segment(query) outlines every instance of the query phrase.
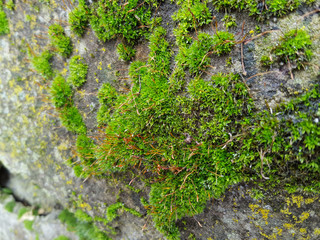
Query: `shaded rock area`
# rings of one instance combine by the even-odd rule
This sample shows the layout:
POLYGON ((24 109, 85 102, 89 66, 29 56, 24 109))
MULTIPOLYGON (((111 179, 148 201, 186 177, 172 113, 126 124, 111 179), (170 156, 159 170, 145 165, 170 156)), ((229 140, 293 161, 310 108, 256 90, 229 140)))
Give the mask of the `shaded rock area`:
MULTIPOLYGON (((65 208, 70 210, 81 209, 92 217, 105 218, 107 207, 119 201, 142 214, 142 218, 121 210, 117 218, 107 225, 97 221, 97 226, 109 233, 111 239, 128 239, 132 240, 165 239, 154 227, 152 221, 140 201, 141 197, 148 198, 149 187, 137 179, 133 181, 131 174, 126 175, 116 174, 102 178, 91 177, 87 179, 76 178, 71 165, 66 164, 68 160, 77 158, 74 147, 76 137, 62 126, 55 111, 48 98, 48 82, 35 72, 30 63, 27 53, 28 49, 37 54, 50 47, 47 35, 48 26, 58 21, 64 26, 74 45, 74 55, 79 54, 85 59, 89 66, 86 84, 75 91, 74 101, 84 118, 90 136, 98 136, 100 131, 96 126, 96 116, 99 106, 97 91, 103 83, 108 82, 119 89, 129 88, 128 70, 129 62, 119 61, 116 47, 120 40, 100 42, 90 28, 82 39, 71 34, 67 21, 72 5, 66 1, 56 0, 49 5, 35 1, 16 1, 16 7, 14 11, 5 10, 10 23, 10 34, 0 37, 0 187, 12 190, 7 193, 0 193, 0 240, 21 240, 30 239, 51 240, 63 234, 73 240, 79 237, 68 231, 58 218, 60 211, 65 208), (30 213, 18 219, 20 209, 26 207, 30 213), (33 221, 32 229, 26 229, 24 220, 33 221), (7 210, 9 202, 16 202, 11 212, 7 210), (42 211, 37 215, 30 214, 36 207, 42 211)), ((290 194, 285 191, 253 190, 258 187, 245 182, 231 187, 221 199, 209 201, 204 212, 194 217, 186 217, 176 221, 181 233, 181 239, 227 239, 231 240, 256 239, 320 239, 320 199, 318 195, 299 193, 290 194)), ((281 31, 274 31, 265 38, 251 40, 243 44, 244 59, 241 58, 240 43, 230 55, 232 64, 226 67, 227 56, 210 60, 215 67, 211 73, 220 72, 238 72, 242 73, 258 108, 272 108, 310 87, 310 84, 319 82, 320 42, 320 26, 319 15, 301 16, 315 8, 305 6, 285 18, 271 20, 264 24, 260 23, 262 31, 273 29, 285 30, 306 27, 313 33, 313 48, 314 56, 308 67, 303 71, 295 71, 292 80, 287 66, 280 65, 275 69, 269 69, 267 74, 258 74, 265 70, 258 61, 266 50, 269 44, 281 36, 281 31)), ((163 3, 156 14, 165 18, 162 25, 168 29, 169 41, 174 42, 173 36, 170 16, 178 8, 168 0, 163 3)), ((239 41, 242 37, 241 31, 248 32, 256 26, 255 20, 239 13, 234 13, 238 22, 246 22, 244 29, 232 29, 239 41)), ((67 76, 68 59, 55 55, 52 64, 56 70, 67 76)), ((148 53, 148 42, 141 38, 136 47, 137 51, 136 60, 145 60, 148 53)), ((221 13, 215 12, 219 21, 221 13)), ((212 32, 209 26, 204 31, 212 32)))

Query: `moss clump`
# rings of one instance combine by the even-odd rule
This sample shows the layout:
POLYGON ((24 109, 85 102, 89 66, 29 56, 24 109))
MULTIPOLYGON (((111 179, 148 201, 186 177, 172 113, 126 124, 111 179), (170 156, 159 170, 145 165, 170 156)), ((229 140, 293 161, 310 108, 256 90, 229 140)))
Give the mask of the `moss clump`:
POLYGON ((90 10, 87 6, 84 0, 80 0, 79 3, 80 4, 69 13, 69 20, 68 20, 72 31, 78 35, 78 36, 82 36, 88 26, 89 21, 90 17, 90 10))
MULTIPOLYGON (((77 152, 79 155, 81 162, 80 162, 81 170, 84 174, 81 173, 80 175, 87 176, 88 174, 89 173, 94 172, 92 167, 92 163, 94 163, 95 159, 95 155, 94 148, 95 150, 95 145, 92 139, 91 139, 84 134, 80 134, 77 138, 76 144, 76 148, 77 152)), ((79 171, 80 169, 80 168, 79 168, 74 171, 79 171)), ((79 175, 80 174, 78 172, 77 175, 79 175)))
POLYGON ((114 220, 115 218, 119 216, 118 214, 118 210, 123 210, 128 212, 138 217, 142 217, 142 215, 140 213, 133 209, 126 207, 123 203, 119 202, 116 203, 111 205, 106 209, 106 218, 107 222, 110 222, 114 220))
POLYGON ((85 61, 81 56, 77 55, 73 57, 72 57, 69 64, 69 71, 70 73, 68 78, 67 81, 75 87, 81 87, 86 81, 87 71, 88 67, 85 61))
POLYGON ((84 123, 81 115, 79 111, 75 106, 70 106, 72 107, 66 107, 60 110, 60 119, 62 123, 62 125, 66 127, 67 129, 68 130, 75 133, 82 134, 86 133, 86 127, 84 123))
POLYGON ((73 94, 72 90, 65 80, 61 75, 58 75, 53 81, 50 90, 51 98, 53 103, 56 108, 69 107, 73 104, 73 102, 72 98, 73 94))
POLYGON ((284 34, 280 41, 278 45, 272 49, 272 53, 273 53, 282 61, 286 62, 290 61, 293 64, 297 65, 298 70, 299 68, 304 67, 304 63, 311 60, 312 52, 311 48, 312 42, 308 33, 303 29, 294 29, 284 34))
POLYGON ((195 29, 211 22, 212 20, 212 16, 207 6, 207 2, 201 2, 198 0, 194 1, 183 1, 177 4, 181 4, 181 7, 172 17, 173 20, 179 22, 178 28, 174 29, 174 33, 176 37, 176 41, 178 46, 187 44, 192 42, 192 38, 188 34, 190 30, 195 29))
POLYGON ((3 10, 1 4, 0 7, 0 36, 3 35, 8 34, 10 32, 9 27, 8 18, 7 20, 6 14, 3 10))
POLYGON ((34 230, 33 229, 33 225, 34 221, 32 220, 24 220, 23 222, 26 229, 30 231, 34 230))
POLYGON ((151 15, 151 9, 153 6, 157 6, 158 0, 152 0, 146 1, 141 4, 138 0, 130 0, 125 4, 118 0, 100 0, 92 5, 93 12, 90 23, 98 38, 104 41, 112 39, 118 36, 125 39, 130 43, 136 40, 140 37, 145 35, 148 31, 146 27, 149 23, 151 15))
POLYGON ((15 201, 11 201, 7 203, 4 208, 9 212, 11 212, 12 213, 16 204, 16 202, 15 201))
POLYGON ((130 46, 126 46, 125 44, 121 43, 122 44, 118 44, 117 49, 117 51, 119 55, 119 59, 121 59, 125 61, 129 61, 135 56, 136 50, 135 50, 130 46))
POLYGON ((66 36, 64 30, 62 26, 58 24, 54 24, 49 27, 48 33, 51 40, 52 45, 54 46, 59 54, 64 57, 68 57, 71 53, 73 48, 72 45, 70 37, 66 36))
POLYGON ((209 56, 214 54, 218 56, 230 52, 232 48, 235 44, 234 39, 234 35, 231 33, 222 31, 218 31, 214 36, 202 32, 198 34, 198 38, 187 48, 182 46, 180 51, 176 57, 176 61, 182 65, 184 69, 189 68, 190 73, 193 74, 199 75, 204 69, 210 65, 210 60, 209 56))
POLYGON ((227 30, 232 27, 237 27, 236 19, 230 15, 229 14, 225 14, 224 18, 222 20, 224 23, 224 25, 227 30))
POLYGON ((51 54, 48 50, 43 52, 39 55, 35 55, 31 58, 31 62, 35 70, 39 73, 45 78, 48 79, 53 77, 54 73, 51 66, 50 61, 53 56, 52 52, 51 54))
POLYGON ((215 7, 219 10, 228 10, 230 9, 245 10, 249 11, 249 15, 253 16, 257 16, 259 18, 265 18, 269 16, 282 16, 287 14, 292 11, 296 10, 301 4, 305 2, 308 4, 314 3, 314 0, 309 1, 303 0, 290 0, 292 1, 284 0, 266 0, 262 3, 261 1, 253 0, 226 0, 222 1, 218 0, 213 0, 212 2, 215 7))
POLYGON ((20 219, 23 215, 29 211, 27 208, 23 207, 19 210, 18 215, 18 219, 20 219))
POLYGON ((69 240, 71 239, 65 236, 62 235, 58 237, 53 240, 69 240))
POLYGON ((110 119, 110 113, 112 112, 112 108, 119 95, 114 87, 109 83, 104 83, 99 90, 98 94, 98 98, 100 103, 100 107, 98 112, 97 115, 97 122, 102 125, 102 124, 106 124, 110 119))
POLYGON ((74 214, 65 209, 60 213, 59 218, 61 222, 66 224, 69 231, 75 232, 79 237, 80 240, 90 239, 91 240, 108 240, 110 239, 105 233, 101 231, 94 225, 93 220, 91 217, 79 210, 78 209, 76 214, 74 214), (82 216, 87 216, 85 217, 82 216))

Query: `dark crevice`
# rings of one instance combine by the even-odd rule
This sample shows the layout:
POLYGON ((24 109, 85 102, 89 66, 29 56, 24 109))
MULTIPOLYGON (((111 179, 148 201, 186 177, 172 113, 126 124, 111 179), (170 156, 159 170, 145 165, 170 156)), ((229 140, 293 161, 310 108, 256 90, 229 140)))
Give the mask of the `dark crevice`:
POLYGON ((3 166, 1 162, 0 163, 0 191, 1 189, 2 188, 6 188, 10 190, 12 195, 16 202, 19 202, 25 206, 31 206, 31 204, 26 201, 27 200, 21 199, 15 195, 13 191, 8 186, 9 181, 11 176, 10 172, 3 166))
POLYGON ((10 177, 10 173, 1 163, 0 161, 0 186, 1 188, 5 188, 7 185, 9 181, 10 177))

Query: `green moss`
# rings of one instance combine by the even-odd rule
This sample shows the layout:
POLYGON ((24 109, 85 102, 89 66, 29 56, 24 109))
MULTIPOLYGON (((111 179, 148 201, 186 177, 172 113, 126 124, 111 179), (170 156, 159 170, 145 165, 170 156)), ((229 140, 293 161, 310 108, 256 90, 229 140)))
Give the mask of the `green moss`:
POLYGON ((106 209, 106 220, 109 222, 113 221, 115 218, 119 216, 118 214, 118 210, 122 210, 121 209, 130 213, 135 216, 140 217, 142 217, 142 215, 137 211, 131 208, 126 207, 123 203, 119 202, 116 203, 111 205, 106 209))
POLYGON ((86 5, 85 1, 84 0, 80 0, 79 3, 80 4, 69 13, 69 20, 68 20, 72 31, 78 35, 78 36, 82 36, 86 30, 87 29, 90 18, 90 10, 86 5))
POLYGON ((123 203, 119 202, 116 203, 111 205, 107 208, 106 213, 106 217, 109 222, 113 221, 118 215, 117 212, 118 210, 123 208, 123 203))
POLYGON ((104 83, 99 90, 98 95, 98 97, 100 104, 106 105, 110 107, 114 102, 117 99, 118 95, 118 94, 115 88, 109 83, 104 83))
POLYGON ((76 209, 75 216, 76 218, 81 221, 86 222, 92 222, 92 217, 91 217, 86 213, 79 209, 77 211, 76 209))
POLYGON ((49 79, 53 77, 54 73, 52 69, 50 61, 53 56, 52 52, 51 54, 48 50, 43 52, 39 55, 35 55, 31 57, 31 62, 35 70, 42 76, 47 79, 49 79))
POLYGON ((119 43, 117 47, 117 51, 119 55, 119 59, 121 59, 125 61, 129 61, 135 56, 136 50, 134 50, 131 46, 127 46, 122 43, 119 43))
POLYGON ((73 231, 74 232, 78 235, 80 240, 84 240, 88 239, 93 240, 108 240, 110 239, 105 233, 101 231, 94 225, 93 221, 94 220, 87 215, 85 216, 87 217, 83 217, 85 213, 84 214, 81 210, 77 211, 76 215, 72 213, 65 209, 60 213, 59 218, 61 222, 66 224, 69 231, 73 231), (81 219, 77 218, 77 216, 81 215, 81 219))
POLYGON ((15 201, 11 201, 7 203, 4 207, 7 211, 12 213, 16 204, 16 202, 15 201))
POLYGON ((33 229, 33 225, 34 221, 28 220, 24 220, 23 222, 26 229, 30 231, 34 230, 33 229))
POLYGON ((50 26, 48 32, 51 42, 51 44, 55 47, 57 52, 62 56, 64 57, 68 57, 71 53, 73 48, 72 46, 71 39, 67 36, 65 34, 64 30, 62 26, 58 24, 54 24, 50 26))
POLYGON ((228 14, 225 14, 224 18, 222 20, 224 23, 224 25, 227 30, 232 27, 237 27, 236 20, 235 18, 228 14))
POLYGON ((277 46, 272 49, 272 53, 273 53, 282 61, 286 62, 290 61, 292 64, 296 64, 298 69, 304 67, 304 63, 311 60, 312 53, 311 46, 312 42, 308 33, 303 29, 294 29, 284 34, 277 46))
POLYGON ((212 2, 215 7, 219 10, 227 10, 231 9, 245 10, 249 11, 249 15, 258 17, 259 18, 264 18, 272 16, 282 16, 287 14, 292 11, 296 10, 302 3, 306 2, 308 4, 312 4, 313 0, 309 1, 301 0, 293 0, 289 1, 285 0, 267 0, 262 3, 256 0, 227 0, 223 1, 217 0, 213 0, 212 2))
POLYGON ((27 208, 23 207, 19 209, 18 215, 18 219, 20 219, 23 215, 29 211, 27 208))
POLYGON ((78 134, 82 134, 86 133, 86 127, 83 121, 82 116, 78 110, 75 106, 70 106, 72 107, 66 107, 60 110, 60 119, 62 123, 63 126, 65 127, 70 131, 78 134))
POLYGON ((53 240, 69 240, 71 239, 65 236, 62 235, 58 237, 53 240))
POLYGON ((113 108, 112 108, 119 95, 114 87, 109 83, 104 83, 99 90, 98 95, 100 106, 99 110, 97 114, 97 122, 101 125, 108 123, 110 119, 110 113, 112 112, 113 108))
MULTIPOLYGON (((91 139, 84 134, 80 134, 77 138, 76 145, 77 152, 80 156, 81 161, 81 165, 84 167, 88 167, 94 169, 94 165, 93 167, 92 164, 95 160, 95 152, 94 154, 95 145, 92 139, 91 139)), ((86 172, 88 173, 89 171, 87 170, 86 172)))
POLYGON ((9 27, 8 18, 7 20, 6 13, 3 11, 2 6, 0 6, 0 36, 3 35, 8 34, 10 32, 9 27))
POLYGON ((104 41, 112 39, 118 36, 127 40, 127 42, 131 43, 136 40, 140 37, 145 35, 148 31, 146 27, 149 23, 151 16, 151 9, 153 6, 157 6, 158 0, 152 0, 146 1, 141 4, 138 0, 129 0, 126 4, 122 4, 122 2, 117 0, 100 0, 95 3, 92 6, 93 11, 90 23, 98 38, 104 41))
POLYGON ((73 94, 72 90, 65 80, 63 76, 62 75, 58 75, 53 81, 51 86, 50 89, 51 99, 53 103, 56 108, 69 107, 73 104, 73 100, 72 98, 73 94))
POLYGON ((69 65, 69 71, 70 73, 68 78, 67 81, 75 87, 81 87, 86 81, 86 79, 88 67, 84 59, 80 56, 76 55, 71 58, 69 65))
POLYGON ((178 28, 174 29, 174 34, 176 37, 176 42, 178 46, 186 46, 192 42, 192 38, 189 34, 189 31, 195 29, 211 22, 212 20, 212 16, 207 6, 207 2, 201 2, 198 0, 193 1, 184 1, 180 3, 182 7, 178 11, 173 14, 172 19, 175 21, 179 22, 178 28))
POLYGON ((222 31, 218 31, 214 36, 202 32, 198 34, 198 38, 195 40, 193 42, 188 48, 182 47, 176 57, 176 61, 183 67, 183 69, 189 68, 190 73, 197 75, 201 74, 210 64, 210 60, 209 56, 214 54, 218 56, 225 54, 230 52, 232 48, 235 44, 234 39, 234 35, 231 33, 222 31))

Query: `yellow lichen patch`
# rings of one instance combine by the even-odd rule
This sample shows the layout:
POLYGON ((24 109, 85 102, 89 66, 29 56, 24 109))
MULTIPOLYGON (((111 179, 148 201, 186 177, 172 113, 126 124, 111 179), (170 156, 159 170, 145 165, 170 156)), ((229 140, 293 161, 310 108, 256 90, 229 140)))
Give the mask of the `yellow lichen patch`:
POLYGON ((300 233, 305 234, 307 233, 307 229, 305 228, 300 228, 299 232, 300 230, 300 233))
POLYGON ((81 98, 84 98, 85 94, 85 89, 81 90, 76 91, 80 94, 81 98))
POLYGON ((61 152, 62 151, 70 149, 69 148, 69 147, 66 142, 61 143, 58 147, 58 150, 61 152))
POLYGON ((97 67, 98 70, 102 70, 102 62, 100 61, 98 66, 97 67))
POLYGON ((314 202, 314 201, 318 199, 317 197, 315 198, 309 198, 305 199, 305 204, 310 204, 314 202))
POLYGON ((21 88, 18 84, 16 87, 15 85, 14 92, 17 96, 20 92, 22 92, 23 91, 22 86, 21 88))
POLYGON ((255 208, 256 209, 260 207, 258 205, 250 204, 249 203, 249 208, 253 211, 251 212, 255 212, 255 208))
POLYGON ((315 228, 313 234, 317 236, 319 236, 320 234, 320 228, 315 228))
POLYGON ((281 228, 276 227, 277 233, 280 237, 281 236, 283 231, 281 228))
POLYGON ((72 180, 70 180, 66 182, 66 184, 71 185, 73 183, 72 180))
POLYGON ((299 217, 300 220, 295 223, 301 223, 305 221, 305 220, 309 218, 310 215, 309 212, 303 212, 299 217))
POLYGON ((289 229, 293 229, 294 227, 294 225, 289 223, 284 223, 283 226, 285 228, 289 230, 289 229))
POLYGON ((66 180, 66 178, 64 172, 60 172, 59 174, 60 174, 61 179, 66 180))
POLYGON ((36 24, 36 16, 35 15, 31 15, 30 18, 31 18, 30 21, 30 29, 33 30, 35 28, 36 24))
POLYGON ((61 75, 66 76, 67 75, 67 71, 69 71, 65 68, 61 71, 61 75))
POLYGON ((20 67, 18 66, 13 66, 11 69, 12 72, 17 72, 21 71, 20 67))
POLYGON ((278 234, 274 233, 270 235, 268 235, 264 233, 260 233, 262 236, 270 240, 276 240, 277 239, 277 235, 278 234))
POLYGON ((299 209, 301 207, 301 203, 302 204, 304 203, 304 199, 303 196, 292 196, 292 207, 295 203, 299 209))
POLYGON ((79 204, 79 207, 84 209, 88 209, 86 210, 90 211, 92 210, 92 208, 88 203, 84 202, 83 202, 79 204))
POLYGON ((289 208, 287 208, 283 210, 281 208, 280 212, 281 210, 281 213, 288 215, 291 215, 292 214, 289 210, 289 208))
POLYGON ((266 220, 268 219, 268 215, 270 210, 260 208, 260 209, 257 211, 261 213, 263 219, 266 220))
POLYGON ((24 23, 22 21, 18 21, 15 26, 15 31, 17 31, 21 29, 24 29, 24 23))
POLYGON ((55 1, 56 0, 50 0, 50 3, 53 8, 57 8, 58 5, 57 4, 55 1))

